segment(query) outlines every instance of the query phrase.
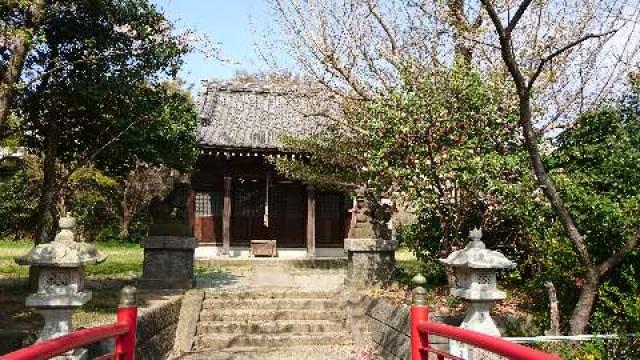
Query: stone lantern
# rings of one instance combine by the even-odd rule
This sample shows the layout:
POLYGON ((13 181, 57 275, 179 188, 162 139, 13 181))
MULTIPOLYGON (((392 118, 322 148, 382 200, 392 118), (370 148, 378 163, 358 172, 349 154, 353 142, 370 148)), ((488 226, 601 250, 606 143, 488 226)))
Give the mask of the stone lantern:
MULTIPOLYGON (((478 228, 470 232, 471 242, 463 249, 452 253, 445 259, 440 260, 445 264, 452 267, 455 273, 456 283, 454 288, 450 289, 451 294, 468 302, 466 314, 460 327, 493 336, 501 336, 500 332, 490 315, 490 311, 496 301, 505 300, 506 294, 497 288, 496 274, 498 270, 515 268, 515 264, 499 252, 486 249, 485 244, 481 241, 482 233, 478 228)), ((451 353, 469 359, 473 357, 463 345, 456 342, 451 342, 451 353)))
MULTIPOLYGON (((38 342, 64 335, 72 331, 71 317, 74 310, 88 302, 91 298, 91 292, 84 290, 84 267, 89 264, 95 264, 103 262, 106 258, 98 253, 95 247, 91 244, 75 241, 75 235, 73 231, 76 225, 76 220, 72 217, 68 216, 60 219, 59 224, 60 230, 53 242, 35 246, 26 256, 16 257, 15 261, 21 265, 28 265, 37 267, 39 271, 38 286, 37 292, 28 296, 25 303, 27 307, 31 307, 44 317, 45 325, 38 338, 38 342)), ((77 351, 66 358, 79 358, 77 351)))

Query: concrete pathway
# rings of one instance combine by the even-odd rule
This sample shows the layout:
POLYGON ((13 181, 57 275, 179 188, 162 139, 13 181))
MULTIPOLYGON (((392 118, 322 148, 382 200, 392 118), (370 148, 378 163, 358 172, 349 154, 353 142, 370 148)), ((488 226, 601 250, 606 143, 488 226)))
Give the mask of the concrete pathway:
POLYGON ((303 290, 335 290, 344 287, 345 267, 314 268, 316 267, 307 268, 296 263, 283 261, 277 262, 258 261, 251 264, 242 263, 237 266, 212 267, 206 271, 201 267, 196 276, 196 287, 203 288, 240 289, 263 288, 291 288, 303 290))
POLYGON ((247 349, 243 351, 235 351, 231 352, 225 351, 212 351, 194 352, 180 359, 197 360, 290 360, 377 360, 378 356, 369 350, 350 346, 331 347, 325 346, 309 346, 305 347, 294 347, 286 350, 280 349, 273 349, 269 350, 261 349, 247 349))

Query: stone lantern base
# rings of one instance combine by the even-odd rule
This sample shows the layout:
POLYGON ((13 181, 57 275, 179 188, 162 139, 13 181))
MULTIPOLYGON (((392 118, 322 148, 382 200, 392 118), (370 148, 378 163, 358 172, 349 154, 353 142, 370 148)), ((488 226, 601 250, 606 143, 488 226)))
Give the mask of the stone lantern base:
MULTIPOLYGON (((66 308, 53 308, 49 309, 45 308, 35 308, 34 311, 43 316, 45 320, 45 324, 40 334, 39 342, 68 334, 73 331, 72 320, 72 313, 76 310, 77 306, 66 308)), ((54 360, 83 360, 88 359, 88 351, 84 348, 78 348, 80 349, 75 349, 64 355, 51 358, 54 360)))
POLYGON ((392 282, 395 269, 395 251, 398 246, 397 241, 382 239, 371 238, 367 239, 345 239, 345 250, 348 256, 348 267, 347 271, 346 284, 351 287, 384 286, 388 285, 392 282))
POLYGON ((143 273, 141 278, 138 282, 139 287, 150 289, 192 289, 194 252, 197 246, 196 239, 192 237, 168 236, 150 236, 143 243, 144 252, 143 273))

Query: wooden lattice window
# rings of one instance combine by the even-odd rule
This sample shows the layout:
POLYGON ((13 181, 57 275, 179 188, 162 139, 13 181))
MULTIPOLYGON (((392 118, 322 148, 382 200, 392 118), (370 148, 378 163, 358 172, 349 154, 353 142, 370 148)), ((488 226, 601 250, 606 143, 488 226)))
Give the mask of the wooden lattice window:
POLYGON ((232 206, 233 212, 233 216, 246 217, 259 217, 264 215, 264 200, 259 191, 251 190, 237 189, 233 195, 233 202, 232 206))
POLYGON ((303 189, 291 189, 286 192, 287 196, 287 217, 291 219, 301 219, 306 216, 305 207, 305 195, 303 189))
POLYGON ((269 192, 269 216, 273 218, 279 218, 300 219, 305 216, 305 199, 303 189, 288 189, 274 189, 269 192))
POLYGON ((223 196, 222 192, 213 192, 209 193, 196 193, 195 198, 195 215, 200 217, 211 216, 222 216, 223 208, 223 196))
POLYGON ((199 217, 212 216, 211 201, 211 197, 209 193, 196 193, 195 198, 195 215, 199 217))
POLYGON ((342 218, 344 214, 344 201, 341 195, 335 194, 319 194, 317 198, 317 207, 316 209, 318 218, 326 220, 337 220, 342 218))

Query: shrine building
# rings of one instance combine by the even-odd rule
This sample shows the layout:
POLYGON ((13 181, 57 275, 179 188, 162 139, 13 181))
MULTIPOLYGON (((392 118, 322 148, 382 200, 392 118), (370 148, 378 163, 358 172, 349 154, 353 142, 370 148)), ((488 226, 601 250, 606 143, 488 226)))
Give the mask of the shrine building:
POLYGON ((206 81, 203 86, 199 99, 199 116, 198 133, 200 145, 200 155, 192 179, 195 206, 194 219, 194 234, 199 242, 196 257, 247 256, 261 244, 275 245, 279 257, 303 257, 344 256, 344 240, 351 221, 349 211, 353 201, 340 192, 322 191, 302 182, 288 179, 277 172, 269 157, 283 157, 299 158, 307 155, 285 151, 282 142, 283 135, 302 136, 313 134, 329 122, 330 102, 317 91, 295 87, 284 88, 266 84, 206 81))

